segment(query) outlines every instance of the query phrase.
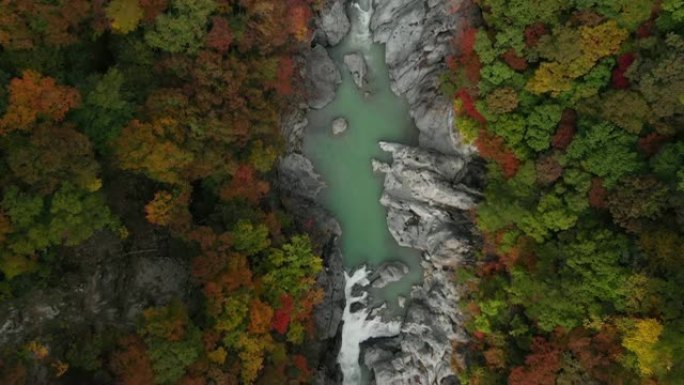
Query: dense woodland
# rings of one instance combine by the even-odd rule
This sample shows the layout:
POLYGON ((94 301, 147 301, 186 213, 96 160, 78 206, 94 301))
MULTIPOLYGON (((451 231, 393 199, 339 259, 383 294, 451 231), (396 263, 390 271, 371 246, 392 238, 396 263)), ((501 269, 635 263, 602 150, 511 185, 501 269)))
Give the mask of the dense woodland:
POLYGON ((473 340, 464 348, 469 358, 465 366, 457 364, 464 385, 684 384, 684 99, 684 3, 680 0, 479 0, 483 24, 467 26, 457 43, 461 54, 450 61, 451 73, 445 80, 445 90, 455 95, 456 128, 489 161, 484 203, 472 214, 484 238, 483 247, 472 267, 458 276, 467 293, 463 306, 470 319, 467 327, 473 340))
POLYGON ((181 299, 142 311, 136 326, 74 336, 48 329, 17 346, 0 347, 0 383, 4 385, 30 385, 31 368, 45 367, 55 382, 66 383, 71 372, 96 373, 103 382, 121 385, 288 384, 306 383, 312 371, 299 349, 312 332, 311 311, 322 295, 312 284, 321 264, 307 236, 298 234, 270 190, 271 170, 282 146, 278 121, 285 106, 297 95, 294 53, 310 41, 309 22, 316 5, 313 0, 20 0, 0 2, 0 301, 14 301, 37 286, 49 290, 71 263, 72 249, 101 231, 115 233, 125 245, 142 225, 170 234, 192 266, 192 282, 200 294, 199 309, 192 311, 181 299), (117 200, 122 189, 139 191, 139 200, 122 203, 117 200))

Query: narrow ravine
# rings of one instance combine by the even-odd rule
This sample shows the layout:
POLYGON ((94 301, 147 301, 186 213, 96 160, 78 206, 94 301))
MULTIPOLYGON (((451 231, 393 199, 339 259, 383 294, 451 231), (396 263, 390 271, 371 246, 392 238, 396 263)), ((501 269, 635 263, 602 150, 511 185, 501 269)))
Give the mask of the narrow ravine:
POLYGON ((304 139, 304 154, 310 159, 327 186, 320 194, 321 203, 338 219, 342 229, 341 244, 344 264, 348 272, 346 291, 347 302, 343 317, 342 346, 339 357, 345 384, 356 385, 362 383, 359 363, 360 343, 369 338, 396 335, 401 327, 398 321, 384 322, 377 318, 367 320, 368 313, 374 308, 386 303, 390 313, 400 318, 401 308, 399 297, 407 297, 412 286, 421 280, 420 252, 409 248, 400 247, 392 237, 387 226, 387 209, 380 204, 384 176, 373 171, 372 159, 390 160, 389 156, 380 149, 379 141, 388 141, 411 144, 417 143, 417 131, 409 114, 407 102, 392 92, 385 57, 385 47, 372 42, 369 26, 372 10, 370 4, 351 3, 348 10, 352 25, 351 31, 343 41, 328 52, 342 74, 342 81, 333 102, 322 109, 310 111, 304 139), (397 261, 408 267, 408 274, 399 280, 372 290, 368 299, 368 292, 354 295, 351 290, 355 284, 367 285, 370 272, 384 263, 397 261), (343 132, 335 134, 332 129, 333 121, 343 118, 349 127, 343 132), (362 57, 366 64, 366 70, 347 65, 351 57, 362 57), (354 303, 368 305, 365 309, 354 309, 354 303), (356 83, 349 67, 356 70, 356 83), (367 270, 364 265, 372 267, 367 270))

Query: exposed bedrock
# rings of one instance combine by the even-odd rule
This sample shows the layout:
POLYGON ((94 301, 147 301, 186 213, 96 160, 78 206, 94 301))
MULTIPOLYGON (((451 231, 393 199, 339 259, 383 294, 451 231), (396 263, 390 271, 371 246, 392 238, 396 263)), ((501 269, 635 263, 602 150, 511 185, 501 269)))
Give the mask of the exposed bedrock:
POLYGON ((472 178, 473 172, 477 173, 477 165, 471 163, 468 158, 455 155, 446 155, 430 150, 391 143, 381 142, 381 149, 391 153, 393 159, 391 166, 374 160, 374 169, 385 173, 384 191, 380 202, 388 209, 388 226, 392 235, 400 245, 411 247, 425 251, 424 257, 437 266, 458 266, 471 251, 473 242, 478 237, 472 231, 470 222, 466 216, 466 212, 474 207, 480 196, 476 179, 472 178))
POLYGON ((442 95, 439 88, 440 76, 446 69, 446 56, 452 53, 451 41, 462 23, 475 17, 468 7, 462 7, 460 12, 451 12, 454 2, 439 0, 374 0, 374 13, 370 23, 374 41, 386 44, 386 61, 389 68, 392 91, 407 98, 411 114, 419 131, 419 147, 413 147, 391 143, 380 143, 381 148, 393 156, 390 164, 373 160, 372 168, 385 174, 384 191, 380 202, 388 209, 387 223, 391 234, 399 244, 423 251, 424 283, 414 287, 405 302, 406 312, 398 336, 366 341, 363 345, 361 359, 371 372, 371 384, 387 385, 410 384, 459 384, 451 364, 464 359, 454 347, 465 340, 462 315, 458 306, 459 288, 454 284, 453 271, 469 259, 479 243, 479 237, 469 218, 469 211, 476 207, 481 195, 482 166, 473 156, 472 148, 462 145, 454 130, 452 104, 450 99, 442 95))
POLYGON ((477 245, 478 238, 466 213, 477 205, 479 198, 479 165, 466 156, 443 154, 433 150, 381 142, 381 148, 392 155, 392 164, 375 161, 373 166, 377 171, 385 173, 384 191, 380 202, 388 209, 387 223, 391 234, 399 244, 423 250, 423 284, 414 287, 405 304, 406 313, 399 334, 376 345, 371 341, 366 343, 362 356, 364 364, 369 368, 376 384, 446 384, 457 383, 451 366, 453 361, 462 359, 454 349, 454 344, 464 341, 462 315, 458 306, 459 292, 453 281, 453 271, 468 259, 477 245))
POLYGON ((462 325, 458 304, 459 294, 452 284, 450 274, 440 269, 436 269, 431 265, 426 265, 426 275, 422 285, 414 287, 406 305, 406 311, 398 336, 367 340, 362 344, 361 359, 371 372, 371 384, 383 385, 454 384, 458 383, 451 367, 451 362, 453 355, 453 344, 465 341, 465 337, 455 325, 462 325))
POLYGON ((409 102, 411 114, 420 132, 419 139, 421 147, 434 149, 446 154, 472 152, 469 148, 460 146, 458 136, 453 131, 453 117, 451 100, 441 94, 439 87, 440 75, 446 70, 445 59, 452 51, 451 42, 460 27, 468 20, 475 17, 470 7, 461 7, 461 12, 452 12, 460 6, 453 1, 441 0, 374 0, 374 11, 370 26, 375 41, 386 45, 386 60, 392 82, 392 89, 396 94, 405 96, 409 102))
POLYGON ((334 100, 337 88, 342 81, 340 72, 324 47, 320 45, 316 45, 307 55, 304 75, 309 106, 314 109, 320 109, 324 107, 334 100))
POLYGON ((318 29, 317 31, 319 40, 322 40, 322 44, 333 46, 337 45, 349 32, 351 25, 348 17, 345 11, 347 0, 327 0, 323 5, 321 12, 316 22, 318 29))
POLYGON ((387 284, 401 280, 409 271, 407 266, 400 262, 389 262, 381 265, 373 272, 369 279, 372 287, 377 288, 385 287, 387 284))

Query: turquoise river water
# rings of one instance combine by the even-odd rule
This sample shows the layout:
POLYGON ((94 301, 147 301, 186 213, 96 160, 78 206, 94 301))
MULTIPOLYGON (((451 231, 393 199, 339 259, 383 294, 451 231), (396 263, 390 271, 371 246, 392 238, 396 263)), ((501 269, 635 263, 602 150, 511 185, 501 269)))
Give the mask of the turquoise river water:
POLYGON ((401 261, 410 267, 407 277, 371 294, 377 301, 387 301, 390 308, 396 309, 396 296, 407 294, 413 284, 422 278, 419 253, 415 250, 398 246, 390 234, 386 222, 386 209, 379 203, 384 175, 372 172, 371 158, 387 161, 391 158, 379 148, 378 141, 386 141, 413 144, 417 141, 417 130, 408 112, 408 105, 404 99, 396 96, 390 89, 390 80, 384 58, 385 52, 384 46, 373 43, 367 29, 370 12, 364 13, 356 7, 351 7, 352 30, 342 42, 331 50, 330 54, 342 74, 343 81, 338 89, 336 99, 323 109, 313 111, 308 115, 309 123, 305 130, 304 151, 328 186, 322 193, 323 203, 337 218, 342 228, 342 249, 346 268, 350 271, 365 263, 374 266, 387 261, 401 261), (367 61, 369 85, 363 90, 359 90, 342 60, 344 55, 353 52, 362 53, 367 61), (342 135, 334 136, 331 130, 332 119, 343 117, 348 120, 349 128, 342 135))

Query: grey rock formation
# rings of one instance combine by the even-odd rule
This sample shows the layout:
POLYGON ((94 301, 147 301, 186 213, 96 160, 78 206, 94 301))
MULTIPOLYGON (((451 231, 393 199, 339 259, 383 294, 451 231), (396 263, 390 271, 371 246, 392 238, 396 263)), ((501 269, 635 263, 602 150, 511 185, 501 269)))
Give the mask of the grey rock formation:
POLYGON ((392 337, 366 341, 362 347, 362 360, 371 371, 371 384, 383 385, 408 384, 412 385, 425 384, 442 384, 455 378, 451 368, 452 342, 465 342, 465 337, 460 330, 463 323, 458 306, 459 293, 451 283, 449 273, 426 264, 427 272, 423 284, 413 289, 399 335, 392 337))
POLYGON ((300 198, 307 198, 310 202, 314 200, 320 191, 325 185, 321 180, 320 176, 315 172, 311 161, 300 153, 289 153, 280 159, 279 170, 279 183, 282 190, 286 190, 290 193, 295 195, 300 198))
POLYGON ((307 125, 308 121, 305 116, 305 110, 294 109, 287 114, 287 115, 283 117, 283 121, 281 125, 282 133, 287 146, 285 150, 286 153, 302 153, 304 129, 307 125))
MULTIPOLYGON (((373 171, 385 174, 384 192, 380 201, 388 210, 387 222, 390 232, 399 244, 423 251, 424 278, 400 304, 406 311, 396 336, 371 339, 362 344, 361 360, 370 370, 372 384, 388 385, 411 384, 458 384, 450 365, 453 359, 460 359, 452 344, 464 341, 461 313, 458 307, 459 291, 453 283, 453 270, 466 260, 477 245, 478 237, 467 217, 467 211, 474 207, 480 198, 478 181, 470 147, 461 145, 453 127, 452 102, 439 91, 439 78, 445 69, 445 57, 451 53, 451 42, 459 24, 474 15, 467 12, 454 13, 449 9, 454 3, 440 0, 371 0, 374 10, 370 26, 374 41, 385 44, 392 90, 408 100, 411 115, 419 130, 419 148, 381 142, 381 147, 392 155, 391 164, 373 160, 373 171)), ((339 276, 342 270, 337 242, 340 230, 336 221, 316 203, 316 196, 323 185, 308 161, 300 154, 302 129, 306 124, 301 112, 285 120, 284 134, 288 141, 288 153, 280 162, 280 184, 284 204, 300 218, 313 218, 320 240, 328 239, 324 259, 326 266, 322 282, 327 296, 315 315, 320 337, 315 349, 322 353, 315 379, 316 384, 338 384, 340 380, 335 368, 335 359, 339 346, 339 333, 333 338, 334 331, 342 329, 337 315, 344 305, 339 276)), ((322 46, 316 45, 308 56, 304 75, 308 83, 310 108, 322 108, 333 100, 340 75, 322 46)), ((327 0, 321 13, 316 42, 325 45, 336 45, 348 30, 348 20, 344 14, 345 0, 327 0)), ((381 287, 403 275, 404 269, 397 266, 382 266, 371 278, 372 284, 352 287, 352 298, 363 297, 373 286, 381 287)), ((343 58, 357 86, 364 87, 365 63, 359 54, 343 58)), ((377 326, 389 316, 382 306, 369 310, 367 302, 361 301, 350 306, 358 312, 368 312, 367 321, 377 326)))
POLYGON ((355 52, 356 53, 346 54, 343 59, 345 64, 352 76, 352 78, 357 87, 360 89, 364 88, 368 82, 367 75, 368 77, 368 71, 366 63, 364 58, 362 54, 355 52))
POLYGON ((334 119, 332 123, 331 132, 332 130, 333 135, 337 136, 343 134, 348 128, 348 123, 346 119, 341 117, 337 117, 339 118, 334 119))
POLYGON ((452 52, 449 41, 453 38, 458 24, 473 16, 468 8, 459 13, 449 12, 449 2, 436 0, 375 0, 371 28, 375 42, 386 43, 386 61, 389 68, 392 91, 407 98, 411 114, 419 131, 419 148, 390 143, 381 143, 381 148, 393 155, 391 164, 373 160, 373 171, 385 173, 384 191, 380 201, 388 210, 387 222, 391 234, 399 244, 423 251, 423 283, 415 287, 403 304, 406 312, 399 333, 394 337, 368 341, 363 345, 362 360, 371 372, 371 384, 458 384, 457 379, 451 367, 452 360, 463 360, 461 353, 454 351, 453 344, 465 341, 462 316, 458 307, 459 289, 453 282, 453 271, 466 261, 478 246, 479 238, 467 216, 468 211, 476 206, 481 196, 477 162, 472 159, 473 149, 460 143, 458 134, 454 132, 451 101, 439 92, 439 76, 445 69, 445 57, 452 52))
POLYGON ((454 154, 460 152, 472 152, 472 149, 458 145, 459 141, 458 135, 453 131, 453 119, 451 101, 440 94, 439 87, 439 76, 445 69, 445 57, 451 53, 451 41, 459 24, 475 16, 466 8, 466 12, 453 13, 450 9, 454 2, 434 0, 400 0, 384 1, 374 0, 375 9, 371 22, 374 41, 386 44, 386 58, 392 82, 392 89, 396 94, 405 96, 409 102, 411 115, 420 131, 419 141, 421 147, 434 149, 447 154, 454 154))
POLYGON ((325 37, 327 43, 331 46, 337 45, 347 34, 351 27, 349 19, 345 11, 345 0, 328 0, 325 3, 318 19, 317 20, 319 30, 325 37))
POLYGON ((380 201, 388 210, 387 222, 391 234, 399 244, 422 250, 424 274, 422 285, 414 287, 404 306, 406 313, 399 334, 391 339, 386 339, 380 344, 367 343, 363 359, 370 370, 375 384, 437 384, 448 383, 456 378, 451 368, 452 358, 460 359, 453 349, 453 342, 464 341, 462 314, 457 306, 459 295, 458 288, 453 285, 452 269, 462 264, 473 251, 478 238, 466 216, 466 211, 476 206, 480 195, 469 176, 470 160, 467 156, 443 154, 432 150, 382 142, 380 147, 392 155, 392 164, 374 161, 373 168, 385 174, 384 191, 380 201))
POLYGON ((415 248, 426 252, 425 257, 440 266, 456 266, 463 261, 463 257, 471 252, 473 239, 477 238, 471 231, 472 226, 463 212, 475 207, 481 193, 463 183, 468 169, 467 158, 454 155, 445 155, 430 150, 383 142, 380 145, 382 149, 391 153, 393 160, 391 165, 375 161, 375 167, 385 173, 384 191, 380 203, 388 208, 388 225, 390 232, 400 245, 415 248))
POLYGON ((336 94, 336 90, 341 81, 341 75, 335 64, 324 47, 320 45, 316 45, 307 55, 304 76, 306 80, 306 87, 308 95, 308 103, 311 108, 320 109, 324 107, 334 100, 336 94))
POLYGON ((381 288, 392 282, 400 281, 409 271, 408 267, 404 264, 400 262, 389 262, 381 265, 375 270, 369 279, 373 288, 381 288))

